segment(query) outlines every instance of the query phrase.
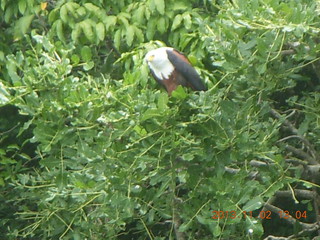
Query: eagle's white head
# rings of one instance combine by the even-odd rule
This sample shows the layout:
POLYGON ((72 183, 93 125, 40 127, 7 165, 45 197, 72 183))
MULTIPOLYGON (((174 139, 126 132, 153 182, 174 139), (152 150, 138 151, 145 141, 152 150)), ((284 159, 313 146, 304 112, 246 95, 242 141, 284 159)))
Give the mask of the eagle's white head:
POLYGON ((173 49, 174 48, 166 47, 160 47, 162 48, 155 49, 148 52, 145 57, 145 60, 148 64, 150 68, 159 80, 168 79, 171 74, 174 70, 174 68, 173 64, 169 61, 167 53, 167 51, 172 51, 173 49))

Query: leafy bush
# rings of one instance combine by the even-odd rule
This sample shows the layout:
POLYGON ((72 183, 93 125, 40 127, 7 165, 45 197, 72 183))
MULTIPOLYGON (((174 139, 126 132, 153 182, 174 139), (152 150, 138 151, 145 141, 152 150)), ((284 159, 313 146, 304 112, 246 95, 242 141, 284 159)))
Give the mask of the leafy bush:
POLYGON ((5 239, 199 239, 226 238, 247 239, 270 238, 274 235, 311 238, 316 236, 318 230, 319 174, 319 46, 318 42, 320 5, 316 2, 299 0, 295 1, 243 1, 166 1, 162 0, 130 1, 56 1, 42 2, 21 0, 16 4, 4 0, 0 9, 1 23, 5 30, 0 36, 0 69, 1 139, 0 144, 1 174, 0 236, 5 239), (170 98, 151 78, 143 58, 148 50, 165 45, 170 45, 186 53, 209 87, 209 91, 196 93, 179 87, 170 98), (294 218, 288 218, 287 210, 294 218))

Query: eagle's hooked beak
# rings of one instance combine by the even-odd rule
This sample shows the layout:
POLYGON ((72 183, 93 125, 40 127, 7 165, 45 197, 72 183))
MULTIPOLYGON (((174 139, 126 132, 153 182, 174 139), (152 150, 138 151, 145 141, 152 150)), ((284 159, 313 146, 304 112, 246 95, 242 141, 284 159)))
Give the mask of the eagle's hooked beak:
POLYGON ((153 55, 149 55, 151 56, 148 56, 145 58, 146 62, 152 62, 155 56, 153 55))

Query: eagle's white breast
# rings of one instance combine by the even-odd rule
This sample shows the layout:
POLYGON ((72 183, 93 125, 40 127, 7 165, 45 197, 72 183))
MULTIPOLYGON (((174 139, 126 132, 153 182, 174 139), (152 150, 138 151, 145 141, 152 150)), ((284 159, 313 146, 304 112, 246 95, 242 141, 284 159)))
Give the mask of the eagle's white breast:
POLYGON ((150 68, 158 79, 162 80, 164 79, 168 79, 174 70, 174 68, 173 64, 169 61, 167 53, 167 50, 171 51, 174 49, 167 47, 162 47, 157 49, 149 51, 146 55, 145 58, 150 68))

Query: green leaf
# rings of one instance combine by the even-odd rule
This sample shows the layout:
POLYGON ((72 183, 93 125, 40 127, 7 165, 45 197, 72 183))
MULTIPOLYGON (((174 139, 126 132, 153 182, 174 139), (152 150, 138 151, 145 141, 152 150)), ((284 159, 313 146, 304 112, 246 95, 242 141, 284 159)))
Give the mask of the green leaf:
POLYGON ((75 63, 76 65, 80 62, 80 58, 77 54, 73 54, 71 57, 71 59, 74 65, 75 63))
POLYGON ((257 67, 257 72, 260 74, 264 74, 266 72, 267 68, 267 64, 262 64, 257 67))
POLYGON ((8 98, 10 95, 7 91, 4 85, 0 82, 0 105, 5 105, 8 101, 9 103, 9 98, 8 98))
POLYGON ((188 58, 188 59, 192 65, 197 65, 198 63, 198 58, 197 57, 193 55, 189 55, 188 58))
POLYGON ((162 17, 158 19, 157 28, 158 29, 160 33, 165 33, 166 29, 166 21, 164 17, 162 17))
POLYGON ((86 46, 85 46, 81 48, 81 58, 86 62, 91 60, 92 56, 92 52, 90 47, 86 46))
POLYGON ((156 19, 150 19, 147 24, 146 35, 148 40, 152 40, 154 35, 156 31, 157 23, 156 19))
POLYGON ((163 92, 164 93, 160 93, 158 96, 158 102, 157 104, 160 111, 162 111, 166 109, 167 107, 168 109, 167 103, 168 105, 168 94, 163 92))
POLYGON ((58 174, 56 177, 55 182, 58 187, 59 190, 61 190, 65 187, 67 186, 68 180, 67 182, 68 177, 68 173, 66 172, 65 172, 58 174))
POLYGON ((155 0, 150 0, 149 3, 149 7, 152 13, 154 13, 154 12, 156 9, 155 0))
POLYGON ((158 109, 152 108, 150 108, 146 110, 143 114, 141 118, 141 120, 142 122, 148 119, 153 118, 159 116, 161 116, 161 114, 158 109))
POLYGON ((105 23, 106 30, 109 31, 110 27, 114 27, 116 25, 117 21, 117 17, 115 16, 107 16, 105 19, 104 23, 105 23))
POLYGON ((51 24, 59 18, 59 9, 57 8, 55 9, 54 9, 51 11, 50 12, 48 18, 50 24, 51 22, 51 24))
POLYGON ((97 35, 99 40, 102 41, 105 39, 105 27, 103 23, 101 22, 100 22, 96 25, 96 29, 97 35))
POLYGON ((17 22, 14 29, 14 40, 16 41, 21 39, 28 30, 34 17, 34 15, 30 15, 22 17, 17 21, 17 22))
POLYGON ((134 26, 130 25, 126 30, 126 42, 128 46, 131 46, 134 39, 135 30, 134 26))
POLYGON ((100 11, 100 8, 91 3, 85 3, 84 6, 85 8, 92 12, 96 12, 100 11))
POLYGON ((72 29, 71 38, 74 42, 77 42, 81 33, 82 29, 80 24, 76 24, 73 30, 72 29))
POLYGON ((17 163, 17 161, 13 159, 2 156, 0 160, 0 164, 3 165, 9 165, 17 163))
POLYGON ((258 236, 262 235, 264 231, 263 227, 261 223, 261 221, 252 221, 252 218, 248 217, 246 217, 245 223, 246 225, 246 229, 251 229, 253 234, 257 235, 258 236))
POLYGON ((94 62, 92 61, 88 62, 86 62, 83 67, 84 70, 87 71, 91 70, 94 66, 94 62))
POLYGON ((144 40, 144 32, 143 34, 142 30, 135 26, 133 26, 135 30, 135 34, 140 42, 143 42, 144 40))
POLYGON ((0 61, 5 61, 5 55, 3 51, 0 51, 0 61))
POLYGON ((179 99, 185 99, 188 95, 185 91, 183 87, 180 85, 179 85, 176 90, 175 89, 172 93, 172 97, 179 99))
POLYGON ((23 159, 28 161, 31 160, 31 157, 28 155, 24 153, 21 153, 20 155, 19 153, 19 157, 23 158, 23 159))
POLYGON ((213 235, 216 237, 219 237, 221 234, 221 226, 220 228, 219 224, 216 224, 213 231, 213 235))
POLYGON ((158 12, 162 15, 164 15, 165 11, 165 1, 163 0, 154 0, 155 5, 158 12))
POLYGON ((183 19, 181 14, 177 14, 179 15, 176 15, 174 19, 172 24, 171 31, 175 31, 174 30, 179 27, 183 19))
POLYGON ((19 12, 22 14, 24 14, 26 9, 27 0, 19 0, 18 4, 19 12))
POLYGON ((58 38, 63 42, 65 42, 64 32, 63 25, 62 21, 60 19, 58 20, 54 23, 56 27, 57 33, 58 38))
POLYGON ((142 5, 134 12, 133 19, 136 23, 140 24, 144 23, 144 18, 146 10, 146 9, 145 5, 142 5))
POLYGON ((259 196, 249 201, 244 205, 243 210, 248 212, 249 211, 253 211, 260 208, 264 203, 263 199, 259 196))
POLYGON ((190 153, 187 153, 182 155, 182 159, 186 161, 192 161, 194 158, 194 154, 190 153))
POLYGON ((174 1, 173 3, 172 10, 176 11, 180 10, 187 11, 189 6, 188 3, 190 4, 190 2, 184 1, 174 1))
POLYGON ((191 221, 186 221, 188 222, 184 222, 184 223, 180 225, 179 230, 179 232, 184 232, 189 229, 191 224, 190 225, 191 221))
POLYGON ((123 30, 119 29, 115 32, 114 37, 114 43, 116 48, 119 49, 120 47, 121 41, 121 37, 122 31, 123 30))
POLYGON ((87 12, 85 8, 83 7, 78 7, 76 11, 76 15, 79 17, 84 17, 85 16, 87 12))
POLYGON ((133 129, 141 136, 143 137, 144 136, 147 134, 147 131, 142 127, 138 125, 136 125, 133 129))
POLYGON ((77 15, 78 11, 77 11, 80 7, 80 5, 74 2, 69 2, 63 5, 65 8, 64 18, 66 24, 67 23, 71 20, 70 16, 74 17, 72 18, 76 18, 78 17, 77 15))
POLYGON ((94 40, 94 35, 92 23, 94 23, 91 20, 87 19, 85 20, 80 23, 81 25, 81 27, 87 39, 91 42, 95 41, 94 40))
POLYGON ((4 16, 4 19, 6 23, 9 23, 12 16, 13 15, 14 7, 12 4, 11 6, 10 6, 7 8, 6 8, 4 16))
POLYGON ((12 82, 14 86, 21 86, 21 78, 17 73, 17 69, 16 64, 13 59, 13 56, 8 56, 7 59, 8 57, 7 67, 8 73, 12 82))
POLYGON ((125 28, 128 28, 130 25, 128 19, 131 17, 126 15, 128 14, 122 13, 120 14, 119 14, 117 18, 119 22, 123 24, 125 28))
POLYGON ((186 13, 184 14, 183 15, 184 25, 186 29, 191 29, 192 25, 192 19, 190 15, 191 14, 186 13))
POLYGON ((0 177, 0 186, 5 186, 5 183, 2 177, 0 177))
POLYGON ((67 4, 64 4, 60 9, 60 18, 64 23, 68 23, 68 11, 67 4))

